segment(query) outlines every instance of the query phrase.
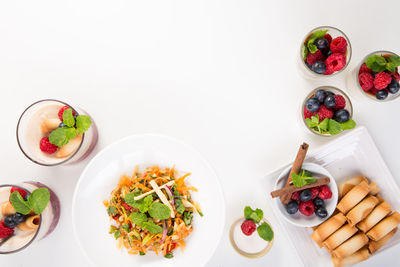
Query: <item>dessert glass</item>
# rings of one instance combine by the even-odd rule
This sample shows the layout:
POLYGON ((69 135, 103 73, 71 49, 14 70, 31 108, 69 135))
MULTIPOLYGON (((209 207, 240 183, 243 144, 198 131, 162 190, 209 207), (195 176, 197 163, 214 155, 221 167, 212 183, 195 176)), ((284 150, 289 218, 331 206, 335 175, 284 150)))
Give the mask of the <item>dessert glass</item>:
POLYGON ((45 166, 54 166, 64 164, 70 164, 79 162, 88 156, 97 144, 98 136, 97 128, 92 118, 91 117, 92 124, 88 131, 83 134, 80 144, 75 151, 65 158, 58 158, 53 155, 49 155, 41 151, 39 146, 40 140, 43 136, 41 129, 41 122, 46 119, 58 118, 57 114, 59 109, 64 106, 70 106, 77 115, 89 115, 85 111, 61 101, 52 99, 44 99, 36 102, 30 105, 21 115, 17 125, 16 135, 18 144, 21 150, 27 158, 36 163, 45 166))
POLYGON ((301 74, 305 77, 311 79, 316 79, 321 77, 325 77, 327 78, 340 73, 346 69, 351 59, 352 55, 352 47, 349 39, 345 33, 338 29, 334 27, 330 26, 322 26, 315 28, 308 32, 302 40, 299 51, 298 64, 298 68, 301 74), (340 70, 333 73, 329 75, 319 74, 313 71, 307 66, 305 61, 303 58, 303 50, 304 44, 306 40, 311 34, 318 30, 328 30, 327 33, 331 35, 333 39, 340 36, 344 37, 346 39, 348 47, 346 53, 346 65, 340 70))
POLYGON ((48 236, 56 227, 58 223, 60 215, 60 203, 56 194, 47 186, 39 182, 29 181, 21 183, 20 185, 14 185, 8 184, 0 185, 0 221, 4 220, 4 216, 9 215, 7 212, 11 205, 9 201, 10 191, 13 186, 25 190, 29 194, 38 187, 42 188, 44 187, 48 189, 50 193, 50 200, 47 206, 42 213, 38 215, 39 219, 37 218, 33 219, 32 222, 37 228, 32 228, 28 230, 21 230, 18 226, 14 228, 14 234, 8 238, 0 239, 0 254, 8 254, 17 252, 22 250, 34 243, 48 236))
MULTIPOLYGON (((241 225, 246 218, 242 217, 236 220, 232 225, 230 229, 230 234, 229 236, 231 244, 235 251, 241 255, 248 258, 258 258, 263 256, 267 254, 270 250, 273 244, 274 239, 268 242, 263 239, 258 235, 256 230, 251 236, 245 236, 242 232, 241 225)), ((273 229, 271 225, 264 217, 262 221, 266 223, 273 229)))
MULTIPOLYGON (((342 95, 346 101, 346 104, 345 109, 349 110, 350 115, 350 119, 352 119, 353 115, 353 107, 350 99, 346 93, 345 93, 341 90, 335 87, 331 86, 321 86, 316 88, 308 94, 302 103, 300 111, 301 120, 304 127, 310 132, 314 134, 320 136, 329 137, 333 136, 330 134, 326 134, 320 133, 317 131, 309 127, 308 126, 304 117, 304 112, 305 104, 308 98, 312 97, 318 90, 323 89, 323 90, 333 92, 331 93, 342 95)), ((340 132, 338 135, 341 134, 340 132)))
POLYGON ((351 95, 356 98, 360 101, 365 101, 367 99, 373 100, 379 102, 384 102, 391 101, 399 97, 400 93, 400 91, 395 94, 389 94, 387 98, 383 100, 380 100, 376 99, 375 95, 372 94, 364 91, 361 87, 359 83, 359 71, 361 67, 361 66, 366 60, 369 56, 374 55, 381 55, 383 56, 398 55, 394 53, 389 51, 379 50, 381 51, 377 51, 370 53, 364 57, 356 67, 355 69, 348 73, 346 81, 348 90, 351 95))

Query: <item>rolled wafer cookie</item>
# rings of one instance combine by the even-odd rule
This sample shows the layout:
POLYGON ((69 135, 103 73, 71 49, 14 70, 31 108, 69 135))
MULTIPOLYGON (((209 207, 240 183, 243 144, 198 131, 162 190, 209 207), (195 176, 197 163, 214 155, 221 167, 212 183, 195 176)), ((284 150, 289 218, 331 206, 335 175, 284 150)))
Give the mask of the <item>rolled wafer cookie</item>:
POLYGON ((15 209, 14 208, 10 202, 8 201, 1 204, 1 213, 3 216, 10 215, 16 213, 15 209))
POLYGON ((369 238, 374 241, 380 240, 383 237, 395 228, 400 224, 400 214, 396 211, 390 215, 385 218, 377 224, 370 230, 366 233, 369 238))
POLYGON ((24 221, 24 222, 18 225, 18 228, 23 231, 34 230, 32 229, 37 229, 40 223, 40 215, 34 215, 29 217, 24 221))
POLYGON ((364 248, 359 250, 353 254, 343 259, 332 256, 331 260, 335 267, 340 267, 344 266, 351 265, 361 262, 368 259, 370 255, 367 248, 364 248))
POLYGON ((351 237, 358 231, 357 228, 349 224, 347 224, 343 226, 330 236, 323 242, 323 245, 327 248, 328 252, 333 250, 351 237))
POLYGON ((337 207, 343 214, 345 214, 351 209, 359 203, 369 192, 369 186, 367 182, 363 181, 361 183, 355 186, 345 195, 343 197, 338 204, 337 207))
POLYGON ((347 220, 350 225, 354 226, 368 216, 379 202, 378 198, 374 196, 369 196, 364 199, 348 212, 346 216, 347 220))
POLYGON ((338 213, 327 220, 320 225, 318 227, 311 235, 311 238, 321 247, 323 246, 322 242, 338 229, 346 222, 346 218, 342 213, 338 213))
POLYGON ((345 195, 355 186, 359 184, 363 181, 368 182, 367 178, 363 175, 360 175, 349 179, 345 182, 341 184, 338 185, 339 199, 340 199, 345 195))
POLYGON ((368 243, 368 237, 363 233, 358 233, 346 241, 338 247, 332 251, 332 255, 338 258, 343 259, 351 255, 360 249, 368 243))
POLYGON ((371 182, 369 185, 370 189, 370 194, 373 195, 377 195, 379 191, 379 189, 376 183, 375 182, 371 182))
POLYGON ((370 241, 368 244, 368 249, 371 254, 375 253, 378 250, 382 247, 394 236, 398 229, 398 227, 397 227, 391 231, 379 240, 377 241, 370 241))
POLYGON ((383 202, 376 206, 368 216, 363 220, 357 224, 357 226, 361 231, 366 232, 367 232, 375 225, 391 212, 392 210, 391 206, 385 201, 383 201, 383 202))

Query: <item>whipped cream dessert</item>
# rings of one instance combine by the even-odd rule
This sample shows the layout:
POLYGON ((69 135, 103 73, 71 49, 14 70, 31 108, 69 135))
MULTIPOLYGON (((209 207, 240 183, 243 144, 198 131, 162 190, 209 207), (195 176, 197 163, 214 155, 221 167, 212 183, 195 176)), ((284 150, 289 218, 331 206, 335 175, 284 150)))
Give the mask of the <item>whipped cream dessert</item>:
MULTIPOLYGON (((93 149, 97 142, 97 129, 92 121, 89 127, 84 133, 79 132, 72 138, 63 143, 55 145, 50 137, 53 131, 59 130, 60 128, 77 130, 77 125, 68 126, 62 121, 63 117, 63 113, 67 109, 71 109, 69 105, 60 101, 54 100, 41 100, 28 107, 21 116, 17 128, 17 138, 20 148, 27 157, 36 163, 43 165, 51 166, 61 164, 66 162, 70 163, 79 161, 85 158, 93 149)), ((71 117, 75 123, 78 116, 86 114, 82 110, 73 108, 71 117)))
POLYGON ((0 234, 2 235, 0 239, 0 254, 13 253, 21 250, 34 242, 42 239, 51 233, 55 228, 58 222, 60 214, 60 205, 59 200, 53 191, 43 184, 36 182, 29 181, 23 183, 19 186, 7 185, 0 186, 0 234), (13 217, 17 213, 9 200, 10 198, 12 188, 18 188, 24 191, 29 195, 31 192, 39 187, 48 189, 50 194, 50 200, 48 204, 41 214, 37 215, 32 212, 27 215, 22 215, 19 213, 21 219, 20 219, 15 227, 8 227, 5 222, 8 217, 13 217), (5 237, 5 229, 13 233, 5 237))
POLYGON ((253 234, 249 236, 243 234, 242 230, 241 229, 241 225, 245 219, 244 218, 235 224, 232 230, 232 233, 233 241, 239 250, 246 253, 251 254, 257 254, 261 252, 268 247, 269 243, 261 238, 258 234, 253 234))

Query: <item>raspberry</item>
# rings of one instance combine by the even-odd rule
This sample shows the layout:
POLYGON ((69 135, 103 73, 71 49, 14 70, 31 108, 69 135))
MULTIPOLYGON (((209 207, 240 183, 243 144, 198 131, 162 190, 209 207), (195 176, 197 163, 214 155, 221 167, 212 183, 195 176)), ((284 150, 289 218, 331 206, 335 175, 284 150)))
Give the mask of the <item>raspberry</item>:
POLYGON ((328 33, 324 35, 324 38, 328 41, 329 45, 332 41, 332 38, 330 34, 328 34, 328 33))
POLYGON ((43 152, 48 154, 52 154, 57 151, 58 147, 50 142, 48 138, 49 137, 43 137, 40 141, 40 148, 43 152))
POLYGON ((303 110, 305 120, 307 118, 311 118, 314 114, 315 116, 315 112, 312 112, 308 110, 308 109, 304 107, 304 112, 303 110))
MULTIPOLYGON (((61 108, 60 109, 58 113, 58 116, 61 121, 63 121, 63 114, 66 109, 70 109, 70 107, 68 106, 64 106, 61 108)), ((76 113, 77 112, 73 111, 73 115, 76 115, 76 113)))
POLYGON ((371 73, 365 72, 360 74, 359 75, 359 83, 361 87, 364 91, 368 91, 374 87, 374 79, 371 73))
POLYGON ((325 59, 326 70, 323 74, 325 75, 329 75, 333 73, 334 71, 332 66, 331 65, 327 65, 327 63, 325 59))
POLYGON ((345 67, 346 63, 346 58, 343 54, 337 53, 333 53, 326 59, 325 63, 327 66, 327 68, 331 68, 334 71, 339 71, 345 67))
POLYGON ((343 37, 336 37, 335 40, 334 38, 330 44, 330 48, 333 53, 339 53, 343 54, 346 52, 347 48, 347 42, 345 38, 343 37))
POLYGON ((24 190, 16 187, 12 187, 10 191, 10 195, 11 194, 15 191, 18 191, 22 197, 22 198, 26 198, 25 197, 27 194, 28 193, 24 190))
POLYGON ((0 226, 0 238, 5 238, 13 234, 14 233, 14 229, 12 228, 8 228, 10 227, 5 226, 4 221, 1 221, 0 226))
POLYGON ((322 52, 319 50, 318 50, 314 53, 310 53, 307 55, 306 62, 311 66, 317 61, 323 61, 324 58, 322 52))
POLYGON ((366 63, 363 63, 360 68, 359 73, 359 74, 364 73, 370 73, 373 71, 367 67, 366 63))
POLYGON ((380 91, 375 88, 372 88, 372 89, 367 92, 371 94, 374 96, 375 96, 377 91, 380 91))
POLYGON ((249 236, 256 230, 256 226, 254 222, 251 220, 246 220, 242 223, 241 227, 242 231, 245 235, 249 236))
POLYGON ((319 198, 326 200, 324 199, 330 199, 332 197, 332 193, 328 186, 327 185, 323 185, 321 186, 320 187, 319 198))
POLYGON ((312 193, 312 199, 315 199, 319 194, 319 187, 314 187, 310 189, 312 193))
POLYGON ((385 72, 380 72, 375 75, 374 83, 374 87, 379 90, 385 89, 387 86, 391 81, 392 80, 391 75, 385 72))
POLYGON ((291 198, 291 200, 300 201, 300 191, 294 191, 296 192, 292 193, 291 198))
POLYGON ((310 216, 314 213, 315 209, 314 203, 310 200, 305 202, 300 202, 299 206, 299 210, 302 214, 306 216, 310 216))
POLYGON ((396 81, 400 81, 400 75, 397 71, 396 73, 391 73, 394 80, 395 79, 396 81))
POLYGON ((335 105, 334 109, 342 109, 346 106, 346 102, 345 98, 341 95, 334 95, 335 101, 335 105))
POLYGON ((319 119, 320 123, 322 121, 326 118, 332 118, 334 113, 332 112, 334 111, 330 110, 323 105, 321 105, 317 113, 319 117, 319 119))

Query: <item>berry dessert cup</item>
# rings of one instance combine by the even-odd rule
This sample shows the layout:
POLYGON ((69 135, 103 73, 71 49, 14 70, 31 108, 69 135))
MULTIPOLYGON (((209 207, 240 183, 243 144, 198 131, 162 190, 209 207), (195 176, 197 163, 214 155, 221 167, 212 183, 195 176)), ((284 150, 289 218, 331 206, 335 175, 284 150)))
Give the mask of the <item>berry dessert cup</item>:
POLYGON ((347 36, 343 32, 336 28, 328 26, 321 26, 323 27, 318 27, 312 30, 306 35, 301 44, 300 50, 299 61, 301 73, 308 78, 328 77, 339 73, 345 69, 351 60, 352 51, 350 42, 347 36))
POLYGON ((348 96, 340 89, 330 86, 322 86, 315 89, 307 95, 301 106, 301 115, 304 126, 311 132, 320 136, 327 136, 327 137, 339 134, 345 130, 353 129, 356 125, 352 118, 353 112, 352 104, 348 96))
POLYGON ((20 148, 26 157, 38 164, 46 166, 54 166, 68 163, 69 164, 78 162, 87 157, 97 144, 98 134, 96 126, 87 113, 80 109, 58 100, 47 99, 38 101, 29 106, 22 114, 17 125, 17 141, 20 148))
POLYGON ((358 98, 361 94, 364 99, 366 95, 370 99, 378 101, 379 102, 395 100, 400 94, 400 83, 399 85, 400 77, 399 71, 400 61, 400 57, 393 52, 385 51, 377 51, 367 55, 348 76, 347 81, 350 93, 353 93, 358 98))
POLYGON ((0 185, 0 254, 5 254, 14 253, 22 250, 34 243, 44 238, 52 232, 58 224, 60 213, 60 205, 59 200, 55 193, 49 188, 42 183, 29 181, 21 183, 21 185, 0 185))
POLYGON ((274 233, 272 229, 271 225, 263 216, 263 211, 259 209, 253 210, 248 206, 244 210, 244 216, 236 220, 232 225, 230 229, 230 241, 232 246, 239 254, 248 258, 258 258, 263 256, 267 254, 270 250, 273 244, 274 237, 274 233))

